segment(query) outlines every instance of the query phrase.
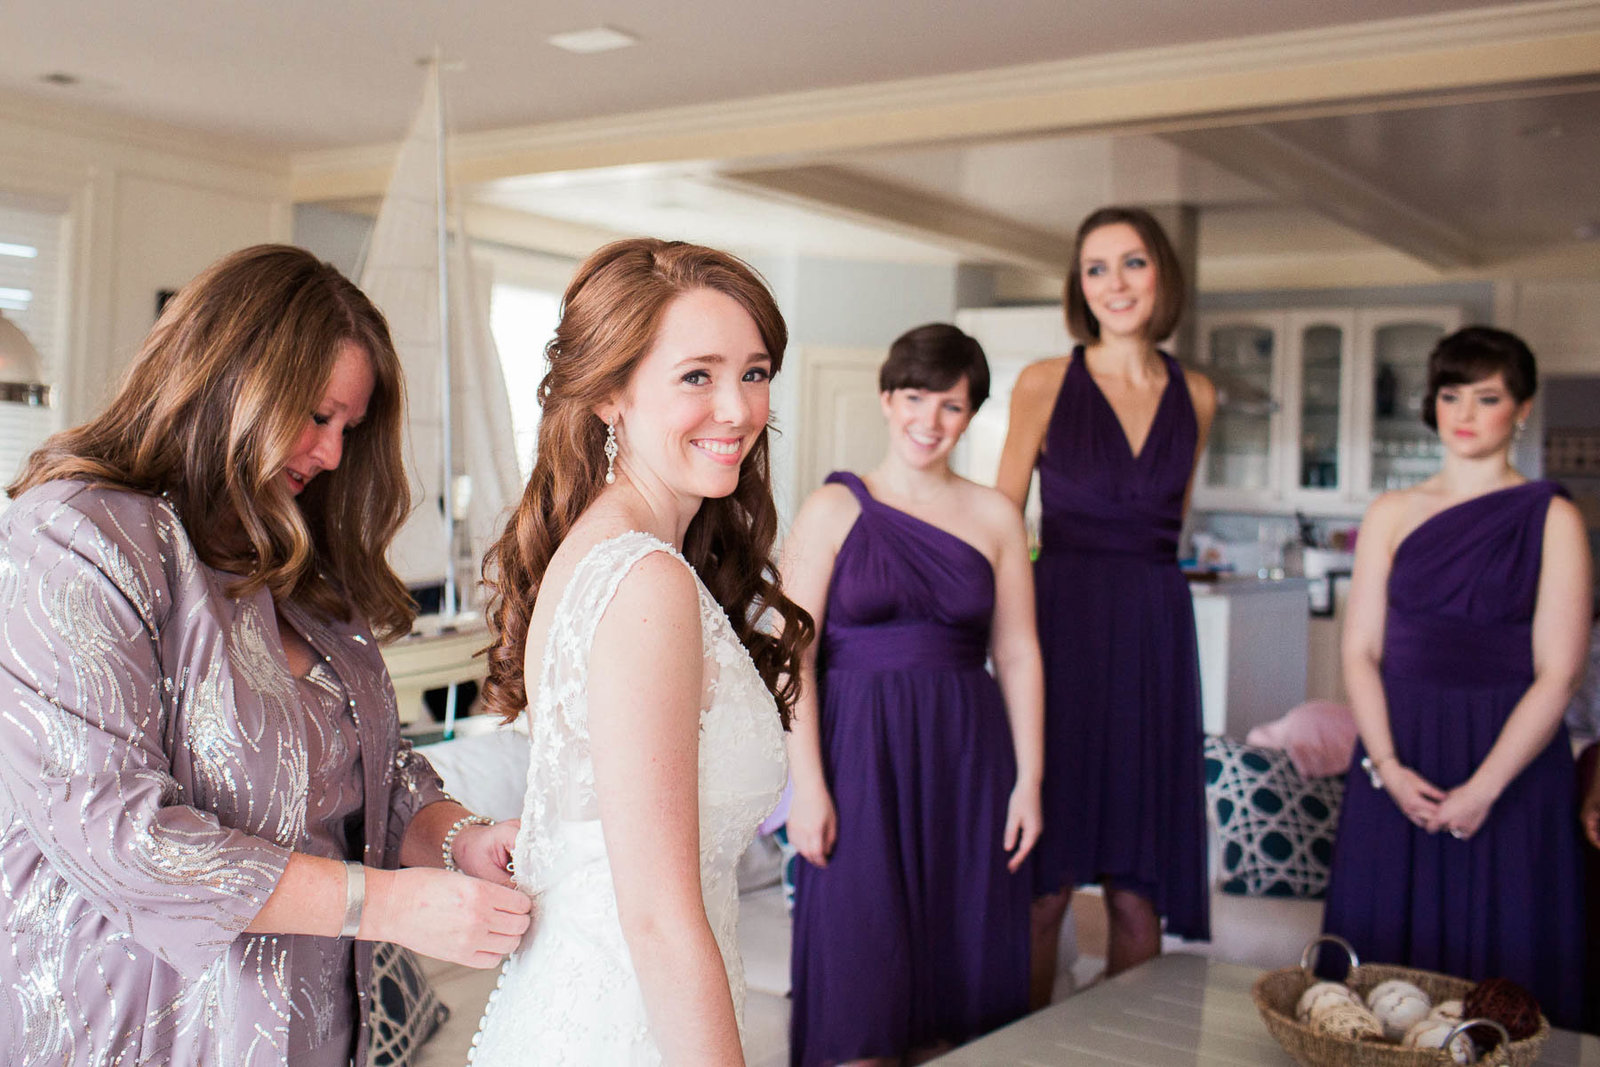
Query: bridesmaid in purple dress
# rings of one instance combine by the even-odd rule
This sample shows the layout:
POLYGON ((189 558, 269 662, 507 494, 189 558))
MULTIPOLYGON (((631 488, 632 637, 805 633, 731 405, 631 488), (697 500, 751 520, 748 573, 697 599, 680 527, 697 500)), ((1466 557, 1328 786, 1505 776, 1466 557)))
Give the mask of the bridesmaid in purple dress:
POLYGON ((1193 940, 1209 937, 1198 667, 1191 601, 1175 552, 1193 471, 1216 409, 1212 383, 1155 348, 1181 317, 1185 288, 1177 258, 1159 224, 1143 210, 1112 207, 1093 212, 1079 227, 1065 298, 1068 326, 1080 344, 1070 355, 1031 364, 1017 379, 997 486, 1021 508, 1037 465, 1044 511, 1036 572, 1038 629, 1046 667, 1046 755, 1042 802, 1047 828, 1036 855, 1031 1003, 1040 1008, 1052 998, 1061 926, 1073 886, 1098 882, 1104 886, 1109 936, 1107 971, 1113 975, 1159 953, 1162 930, 1193 940))
POLYGON ((919 327, 896 340, 880 373, 882 404, 891 434, 888 455, 870 475, 837 472, 803 506, 786 543, 785 588, 821 625, 821 651, 808 653, 789 745, 795 788, 788 824, 790 840, 805 859, 797 875, 792 971, 791 1063, 797 1066, 911 1062, 1012 1020, 1026 1012, 1030 883, 1022 865, 1038 837, 1042 723, 1042 681, 1024 528, 1009 500, 950 471, 948 456, 988 392, 988 367, 978 343, 951 325, 919 327), (984 667, 991 654, 999 683, 984 667))
POLYGON ((1579 1026, 1583 1002, 1585 926, 1574 761, 1562 714, 1581 676, 1588 637, 1592 574, 1580 512, 1551 481, 1527 481, 1509 463, 1513 440, 1528 415, 1537 380, 1533 356, 1515 335, 1471 326, 1443 339, 1431 355, 1424 420, 1439 433, 1446 452, 1441 473, 1412 488, 1384 494, 1371 506, 1361 527, 1344 639, 1344 676, 1362 739, 1349 772, 1327 899, 1325 928, 1350 940, 1363 959, 1416 966, 1469 978, 1508 977, 1533 990, 1554 1025, 1579 1026))

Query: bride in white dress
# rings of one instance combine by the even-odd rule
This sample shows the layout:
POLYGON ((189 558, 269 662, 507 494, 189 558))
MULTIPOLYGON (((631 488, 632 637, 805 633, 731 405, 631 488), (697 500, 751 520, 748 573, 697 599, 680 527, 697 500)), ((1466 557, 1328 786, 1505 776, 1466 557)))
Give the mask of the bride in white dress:
POLYGON ((642 239, 609 244, 581 266, 567 292, 544 383, 538 461, 522 500, 485 567, 496 593, 489 613, 496 633, 484 701, 505 715, 526 711, 531 758, 523 818, 514 853, 515 882, 535 899, 535 925, 506 965, 474 1042, 473 1067, 545 1064, 744 1064, 740 1041, 745 987, 737 945, 735 863, 777 801, 787 775, 782 734, 811 620, 780 592, 770 556, 777 523, 768 474, 769 381, 782 359, 787 333, 770 293, 741 261, 708 248, 642 239))

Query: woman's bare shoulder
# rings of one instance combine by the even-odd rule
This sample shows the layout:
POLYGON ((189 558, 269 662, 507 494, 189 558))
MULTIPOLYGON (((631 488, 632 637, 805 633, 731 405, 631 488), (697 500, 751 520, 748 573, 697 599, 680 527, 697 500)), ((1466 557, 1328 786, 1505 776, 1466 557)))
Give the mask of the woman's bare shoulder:
POLYGON ((1068 354, 1039 360, 1026 365, 1019 374, 1012 394, 1015 402, 1018 398, 1034 400, 1042 395, 1052 401, 1064 378, 1071 359, 1068 354))

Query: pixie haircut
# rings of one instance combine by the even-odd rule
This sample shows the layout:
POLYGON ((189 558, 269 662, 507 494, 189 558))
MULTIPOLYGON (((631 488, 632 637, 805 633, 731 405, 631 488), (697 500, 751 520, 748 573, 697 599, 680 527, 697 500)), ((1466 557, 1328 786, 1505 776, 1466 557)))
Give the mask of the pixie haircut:
POLYGON ((1109 225, 1124 224, 1135 230, 1150 256, 1156 271, 1156 288, 1154 308, 1146 330, 1147 341, 1156 342, 1171 336, 1183 314, 1186 301, 1185 279, 1176 252, 1160 224, 1149 212, 1136 207, 1110 206, 1096 210, 1084 219, 1077 232, 1063 298, 1067 328, 1074 339, 1083 344, 1090 344, 1100 338, 1100 324, 1089 308, 1082 287, 1082 247, 1090 234, 1109 225))
POLYGON ((1468 326, 1442 338, 1430 354, 1428 365, 1428 387, 1421 414, 1424 422, 1432 429, 1437 429, 1436 397, 1442 388, 1480 382, 1499 374, 1516 403, 1520 404, 1533 397, 1537 389, 1537 373, 1534 355, 1524 341, 1510 332, 1486 326, 1468 326))
POLYGON ((887 393, 906 388, 933 391, 950 390, 964 377, 968 384, 970 410, 975 413, 987 398, 990 390, 990 373, 985 355, 978 341, 951 324, 936 323, 917 327, 903 334, 893 342, 879 373, 879 391, 887 393))

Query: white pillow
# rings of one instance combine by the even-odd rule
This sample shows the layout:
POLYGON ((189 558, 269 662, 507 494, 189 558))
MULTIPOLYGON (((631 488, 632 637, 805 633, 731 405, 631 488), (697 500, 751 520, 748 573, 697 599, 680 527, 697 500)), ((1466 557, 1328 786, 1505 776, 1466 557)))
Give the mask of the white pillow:
POLYGON ((426 757, 443 780, 445 789, 471 811, 498 820, 519 818, 522 813, 529 761, 529 747, 526 735, 507 726, 478 734, 420 747, 416 751, 426 757))

